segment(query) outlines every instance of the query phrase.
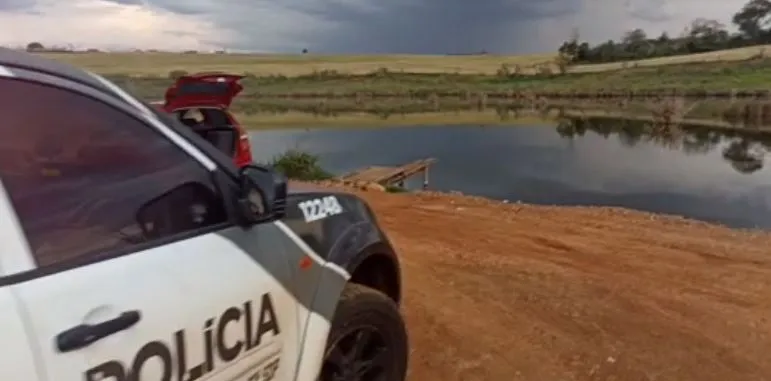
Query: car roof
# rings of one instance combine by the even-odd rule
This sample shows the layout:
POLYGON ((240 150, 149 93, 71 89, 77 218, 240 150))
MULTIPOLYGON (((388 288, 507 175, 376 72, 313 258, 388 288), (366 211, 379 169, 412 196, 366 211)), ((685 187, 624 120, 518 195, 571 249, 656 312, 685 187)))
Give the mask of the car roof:
POLYGON ((92 74, 86 71, 70 65, 22 51, 5 48, 0 48, 0 66, 13 72, 13 69, 24 69, 34 71, 68 79, 102 91, 112 93, 112 91, 107 87, 92 74))

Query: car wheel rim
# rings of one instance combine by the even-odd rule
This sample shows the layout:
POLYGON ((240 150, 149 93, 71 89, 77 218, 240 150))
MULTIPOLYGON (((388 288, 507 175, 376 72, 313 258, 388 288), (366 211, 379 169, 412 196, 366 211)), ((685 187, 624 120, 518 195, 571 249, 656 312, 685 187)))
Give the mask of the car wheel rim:
POLYGON ((324 381, 386 381, 386 371, 389 367, 389 362, 391 357, 389 349, 383 336, 375 327, 365 326, 350 329, 337 340, 328 350, 325 356, 319 380, 324 381))

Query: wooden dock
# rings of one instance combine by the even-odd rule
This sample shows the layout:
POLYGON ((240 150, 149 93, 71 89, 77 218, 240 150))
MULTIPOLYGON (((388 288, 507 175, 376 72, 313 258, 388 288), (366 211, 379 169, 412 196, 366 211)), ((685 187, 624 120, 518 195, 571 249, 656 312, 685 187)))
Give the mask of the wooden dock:
POLYGON ((403 165, 394 167, 378 166, 370 166, 338 177, 338 180, 348 183, 376 183, 386 187, 397 186, 403 188, 405 180, 422 172, 424 178, 423 185, 423 189, 427 189, 429 168, 437 160, 433 158, 427 158, 408 163, 403 165))

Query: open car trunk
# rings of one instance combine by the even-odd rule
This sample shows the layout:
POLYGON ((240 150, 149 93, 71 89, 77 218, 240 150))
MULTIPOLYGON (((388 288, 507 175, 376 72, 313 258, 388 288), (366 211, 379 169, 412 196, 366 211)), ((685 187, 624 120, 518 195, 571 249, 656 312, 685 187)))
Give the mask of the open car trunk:
POLYGON ((238 82, 244 77, 240 75, 217 73, 201 73, 197 74, 182 76, 166 91, 164 108, 168 111, 174 111, 181 108, 185 108, 193 106, 200 106, 219 107, 227 109, 231 106, 233 100, 243 89, 242 85, 238 82))
POLYGON ((239 150, 239 145, 243 134, 236 122, 227 111, 233 100, 243 89, 239 81, 244 77, 240 75, 217 73, 199 73, 180 77, 166 92, 163 107, 164 111, 175 115, 178 120, 192 129, 210 143, 231 157, 235 157, 237 162, 242 161, 251 161, 250 152, 247 159, 239 159, 238 155, 243 156, 239 150))
POLYGON ((232 158, 236 153, 239 136, 239 131, 235 126, 231 118, 224 110, 219 108, 195 107, 191 108, 179 109, 173 113, 178 120, 189 127, 200 136, 217 148, 232 158))

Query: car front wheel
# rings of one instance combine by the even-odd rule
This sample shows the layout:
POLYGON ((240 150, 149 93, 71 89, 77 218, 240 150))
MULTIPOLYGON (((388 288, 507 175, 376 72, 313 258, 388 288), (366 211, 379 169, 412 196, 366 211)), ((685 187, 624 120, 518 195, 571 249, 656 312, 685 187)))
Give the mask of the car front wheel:
POLYGON ((396 303, 385 295, 373 289, 360 285, 351 283, 346 286, 337 307, 328 339, 324 360, 318 381, 403 381, 406 376, 409 349, 406 328, 396 303))

